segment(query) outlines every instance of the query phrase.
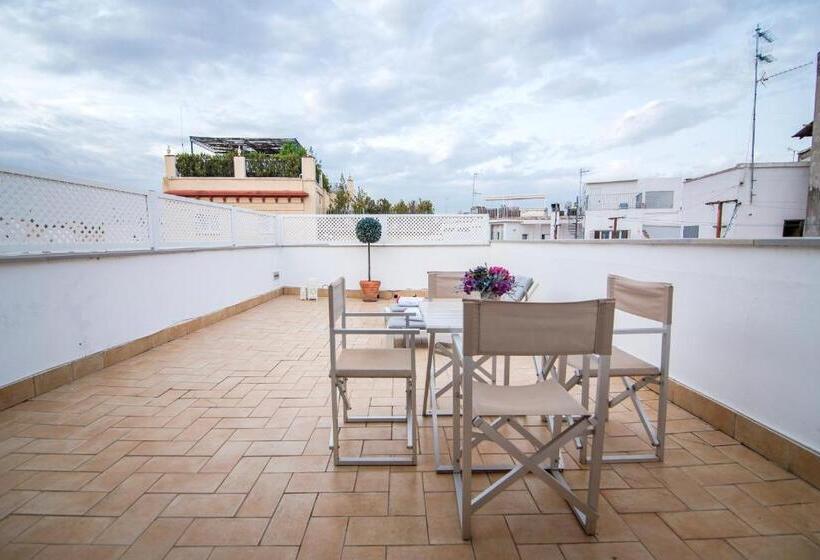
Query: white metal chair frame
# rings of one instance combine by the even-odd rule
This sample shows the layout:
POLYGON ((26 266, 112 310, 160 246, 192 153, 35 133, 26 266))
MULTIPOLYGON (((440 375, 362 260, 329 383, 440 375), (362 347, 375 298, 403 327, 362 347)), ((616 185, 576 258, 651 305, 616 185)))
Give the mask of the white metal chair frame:
MULTIPOLYGON (((653 453, 638 453, 604 454, 602 460, 607 463, 642 462, 663 461, 665 448, 665 432, 668 401, 668 383, 673 291, 673 285, 665 283, 640 281, 609 274, 607 284, 607 297, 615 299, 615 310, 658 322, 660 326, 637 328, 617 328, 612 331, 616 335, 661 335, 661 353, 660 364, 655 374, 630 375, 628 371, 610 369, 610 376, 620 376, 625 390, 607 400, 609 407, 613 408, 628 398, 631 400, 639 419, 653 449, 653 453), (650 419, 637 392, 650 385, 656 385, 658 389, 658 408, 655 424, 650 419)), ((576 385, 582 385, 582 405, 587 407, 589 399, 589 378, 596 376, 594 369, 586 379, 577 368, 572 377, 566 380, 567 358, 563 356, 558 359, 558 379, 569 390, 576 385)), ((580 451, 580 462, 585 463, 588 459, 586 451, 587 438, 577 438, 576 445, 580 451)))
POLYGON ((418 439, 415 380, 415 337, 419 330, 410 328, 402 329, 374 328, 347 328, 347 318, 402 316, 404 313, 364 312, 348 312, 345 308, 345 287, 344 278, 339 278, 328 286, 329 314, 330 361, 332 424, 329 447, 332 451, 335 465, 413 465, 417 464, 418 448, 418 439), (343 423, 390 422, 405 422, 407 426, 407 447, 413 450, 411 456, 340 456, 339 402, 340 398, 342 402, 343 423), (371 368, 337 370, 337 335, 341 340, 341 349, 347 349, 347 335, 382 335, 391 336, 399 334, 405 338, 405 349, 395 349, 396 352, 405 352, 409 349, 410 365, 407 370, 392 370, 388 373, 383 371, 378 375, 379 370, 371 368), (351 408, 347 385, 348 377, 357 378, 406 378, 405 416, 353 416, 348 413, 351 408))
MULTIPOLYGON (((607 402, 614 302, 610 300, 596 300, 566 304, 540 303, 493 302, 464 300, 464 339, 454 337, 456 353, 463 357, 455 365, 463 364, 464 374, 457 377, 456 388, 461 405, 453 418, 454 477, 463 539, 471 538, 471 515, 490 500, 529 472, 552 488, 567 501, 586 533, 592 535, 596 532, 605 424, 608 411, 607 402), (475 356, 528 356, 558 355, 583 352, 583 375, 588 377, 590 355, 596 355, 599 362, 599 378, 595 411, 571 417, 567 427, 556 421, 549 441, 543 442, 513 418, 523 414, 512 403, 508 414, 497 415, 492 423, 475 411, 473 399, 475 356), (561 447, 574 438, 591 432, 593 438, 588 489, 585 501, 576 496, 556 465, 561 447), (471 484, 474 470, 471 449, 485 439, 496 443, 518 463, 473 499, 471 484), (512 343, 518 348, 505 348, 511 342, 494 342, 491 336, 482 335, 481 328, 491 329, 496 316, 510 312, 501 306, 537 306, 527 310, 530 326, 534 317, 541 317, 539 331, 522 337, 520 342, 512 343), (532 454, 524 453, 498 431, 507 424, 536 448, 532 454), (563 318, 570 319, 575 312, 579 314, 572 324, 587 333, 577 340, 568 340, 578 329, 573 330, 570 335, 561 335, 563 318)), ((541 380, 537 383, 551 383, 552 389, 574 403, 573 397, 556 381, 541 380)), ((502 394, 518 387, 495 387, 502 394)), ((516 321, 507 315, 506 327, 514 326, 516 321)), ((526 310, 520 308, 512 311, 513 318, 526 310)), ((545 402, 544 414, 551 415, 545 402)))

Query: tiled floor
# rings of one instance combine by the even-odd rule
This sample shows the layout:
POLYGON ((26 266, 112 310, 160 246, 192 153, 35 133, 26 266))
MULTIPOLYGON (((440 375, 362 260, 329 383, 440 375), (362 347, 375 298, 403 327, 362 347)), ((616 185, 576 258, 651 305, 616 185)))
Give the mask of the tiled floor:
MULTIPOLYGON (((433 473, 429 420, 421 429, 423 455, 418 468, 333 468, 328 455, 329 416, 327 366, 326 301, 303 302, 285 296, 0 413, 0 558, 126 559, 392 559, 645 559, 820 558, 820 492, 677 407, 670 407, 668 456, 664 464, 624 464, 605 469, 601 521, 596 539, 584 535, 563 501, 537 480, 525 479, 487 505, 474 520, 474 541, 464 544, 459 535, 452 478, 433 473)), ((381 453, 403 451, 403 428, 377 425, 343 430, 347 452, 381 453)), ((613 412, 606 443, 610 450, 634 451, 647 448, 634 417, 625 406, 613 412)), ((384 412, 403 401, 399 382, 353 383, 353 403, 384 412)), ((585 471, 578 468, 568 449, 566 477, 576 489, 585 487, 585 471)), ((494 462, 505 458, 490 444, 482 443, 475 460, 494 462)), ((532 379, 524 361, 512 379, 532 379)), ((482 475, 475 483, 478 488, 489 480, 482 475)))

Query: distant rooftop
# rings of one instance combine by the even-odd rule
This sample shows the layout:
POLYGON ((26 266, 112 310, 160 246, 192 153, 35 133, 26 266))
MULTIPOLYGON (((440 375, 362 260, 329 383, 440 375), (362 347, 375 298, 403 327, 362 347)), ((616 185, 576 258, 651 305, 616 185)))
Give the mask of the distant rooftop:
POLYGON ((280 152, 283 146, 288 143, 294 143, 301 146, 296 138, 252 138, 230 137, 212 137, 190 136, 191 143, 199 146, 212 152, 221 154, 233 152, 240 148, 244 151, 252 151, 270 154, 274 154, 280 152))
POLYGON ((801 139, 807 137, 812 137, 813 133, 813 121, 804 125, 800 130, 795 133, 792 137, 801 139))

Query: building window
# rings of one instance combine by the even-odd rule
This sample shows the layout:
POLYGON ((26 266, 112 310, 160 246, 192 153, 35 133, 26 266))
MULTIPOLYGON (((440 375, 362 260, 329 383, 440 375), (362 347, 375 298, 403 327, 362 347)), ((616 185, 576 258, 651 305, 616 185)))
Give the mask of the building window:
POLYGON ((674 191, 647 191, 645 194, 645 204, 643 207, 652 209, 673 208, 674 198, 674 191))
POLYGON ((527 240, 528 238, 528 234, 522 234, 521 238, 523 239, 521 240, 527 240))
POLYGON ((682 233, 682 238, 699 238, 699 225, 690 225, 688 226, 683 226, 682 233))
POLYGON ((783 233, 782 237, 802 237, 804 228, 804 220, 799 219, 797 220, 784 220, 783 233))
POLYGON ((547 238, 546 234, 541 234, 541 239, 543 240, 547 239, 547 238))
POLYGON ((593 235, 594 239, 629 239, 629 230, 618 230, 614 232, 608 229, 606 230, 594 230, 593 235))

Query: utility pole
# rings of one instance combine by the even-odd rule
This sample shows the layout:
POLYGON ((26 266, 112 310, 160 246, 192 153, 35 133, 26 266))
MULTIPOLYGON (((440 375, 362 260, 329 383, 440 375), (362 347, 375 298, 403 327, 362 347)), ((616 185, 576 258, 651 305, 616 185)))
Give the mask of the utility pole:
POLYGON ((476 193, 476 188, 478 173, 474 171, 473 176, 472 194, 471 211, 476 205, 475 201, 476 193))
POLYGON ((579 216, 581 205, 581 201, 583 197, 583 175, 589 172, 591 170, 583 168, 579 168, 579 193, 576 199, 575 218, 575 231, 574 238, 577 239, 578 235, 579 216))
POLYGON ((806 218, 804 224, 804 237, 820 237, 820 133, 817 128, 820 123, 820 51, 817 55, 814 118, 812 129, 811 161, 809 175, 809 187, 807 201, 806 218))
POLYGON ((758 85, 761 81, 758 74, 759 63, 771 63, 774 59, 771 55, 762 53, 760 49, 760 39, 772 44, 773 40, 766 29, 765 31, 758 24, 755 29, 755 55, 754 66, 755 72, 753 102, 752 123, 751 150, 750 173, 749 196, 749 203, 752 204, 754 195, 754 176, 755 154, 756 130, 756 112, 758 85))
POLYGON ((612 232, 612 239, 615 239, 617 234, 618 228, 617 230, 618 222, 619 220, 624 218, 626 216, 615 216, 617 217, 613 217, 607 218, 612 221, 613 221, 612 232))
POLYGON ((723 224, 722 226, 723 205, 726 203, 732 203, 739 204, 738 199, 728 199, 726 200, 720 200, 704 203, 708 206, 717 206, 717 211, 715 237, 720 239, 722 236, 723 224))

